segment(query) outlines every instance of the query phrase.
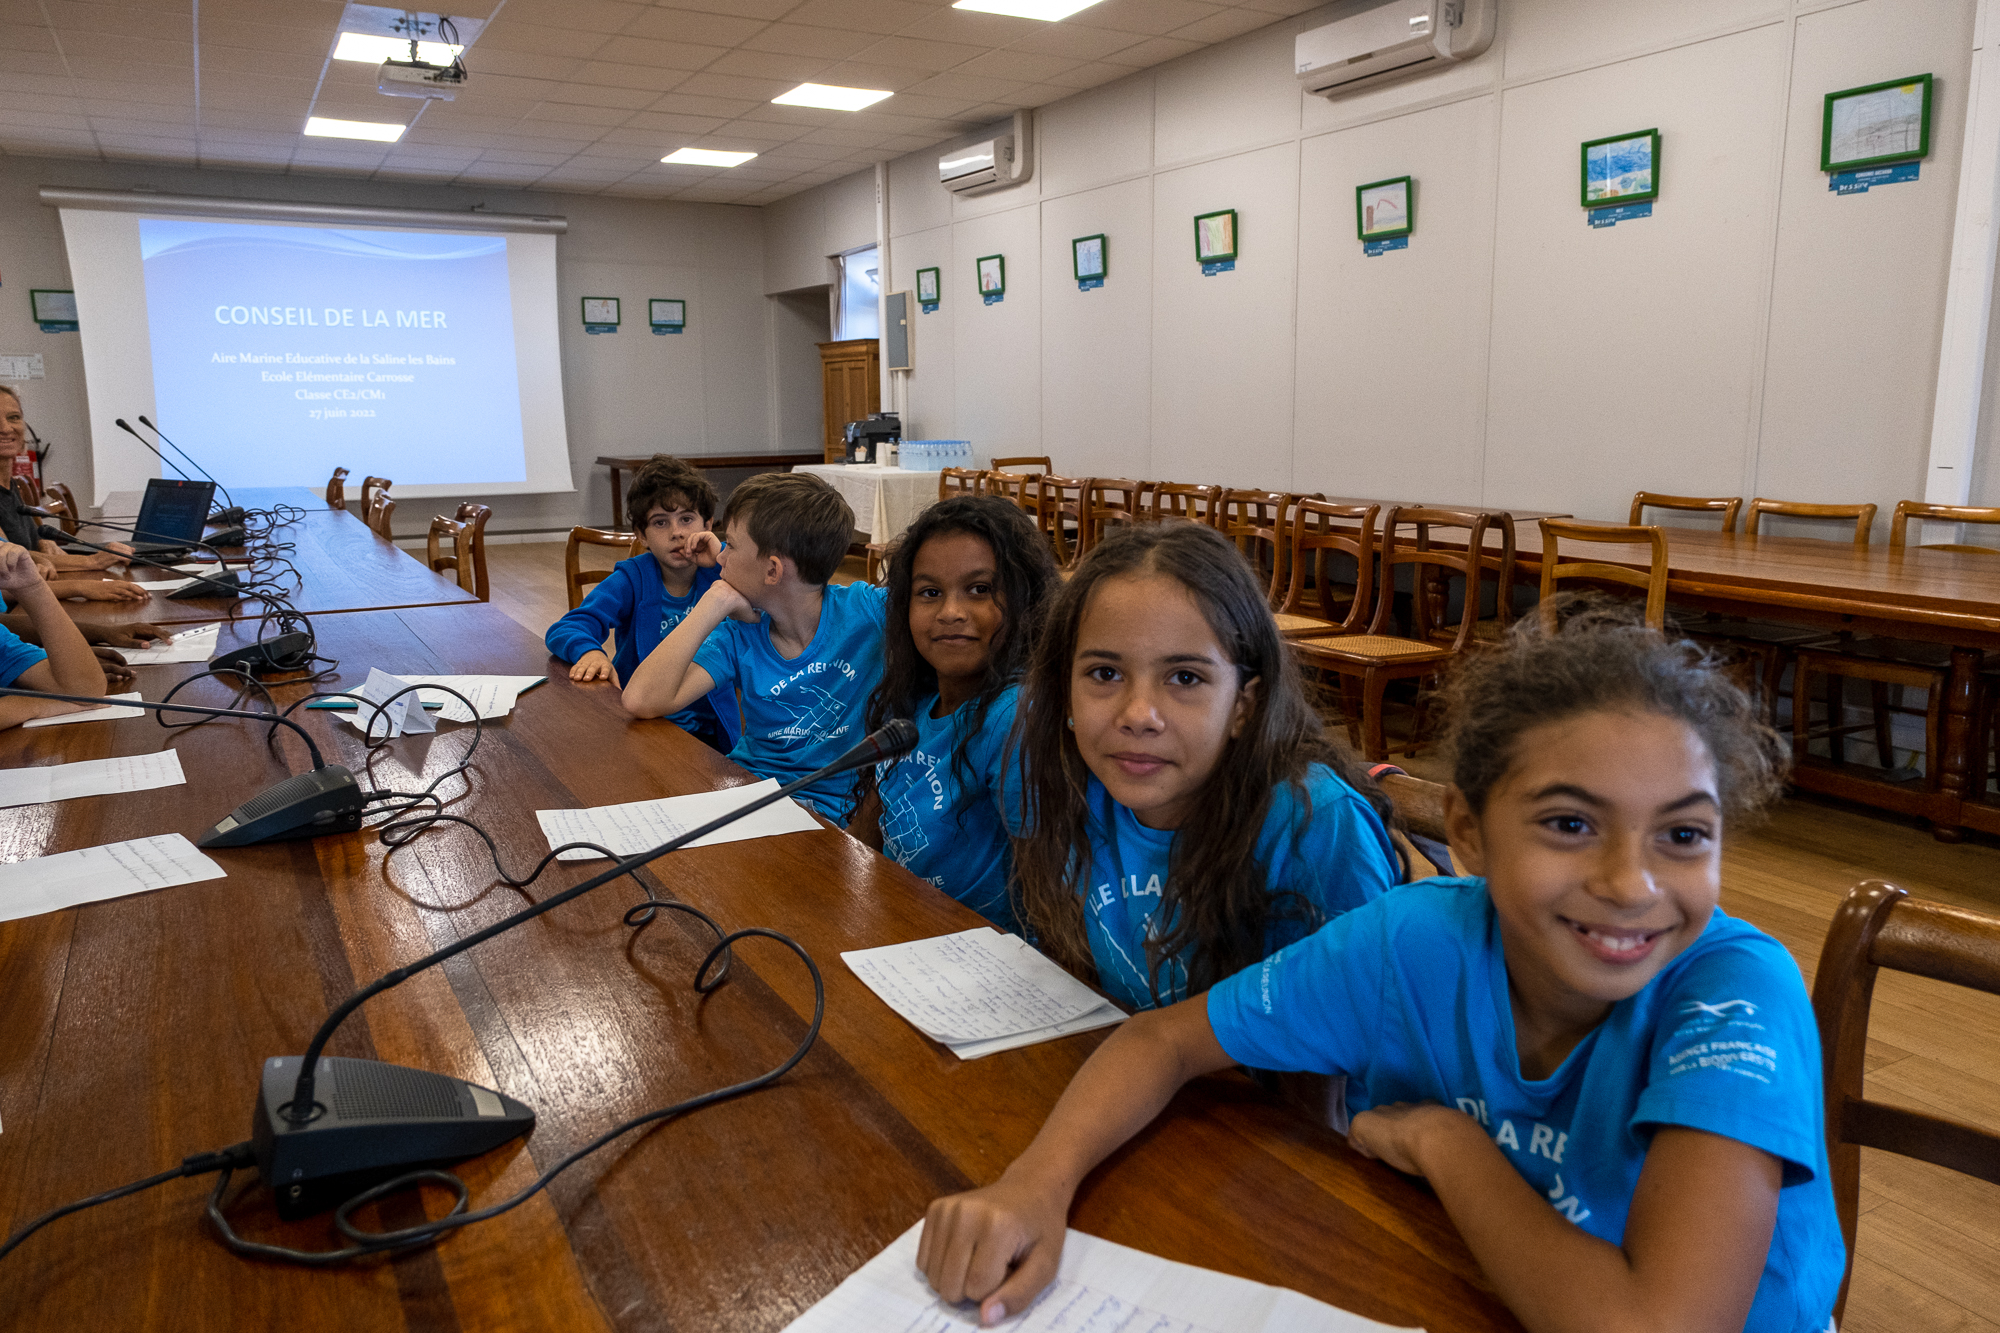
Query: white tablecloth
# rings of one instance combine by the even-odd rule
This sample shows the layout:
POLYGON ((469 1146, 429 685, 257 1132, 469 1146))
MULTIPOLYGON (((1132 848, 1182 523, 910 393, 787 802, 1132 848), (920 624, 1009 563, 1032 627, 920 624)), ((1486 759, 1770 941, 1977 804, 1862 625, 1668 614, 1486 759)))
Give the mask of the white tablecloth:
POLYGON ((893 466, 870 464, 820 464, 797 466, 792 471, 820 477, 838 490, 854 512, 856 527, 875 542, 886 542, 902 533, 917 516, 937 499, 938 472, 912 471, 893 466))

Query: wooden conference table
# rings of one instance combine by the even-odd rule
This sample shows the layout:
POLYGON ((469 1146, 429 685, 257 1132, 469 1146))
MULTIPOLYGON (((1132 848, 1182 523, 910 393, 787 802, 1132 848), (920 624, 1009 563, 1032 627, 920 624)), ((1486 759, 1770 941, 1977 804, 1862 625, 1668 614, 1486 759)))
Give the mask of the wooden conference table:
MULTIPOLYGON (((832 828, 676 853, 652 880, 732 929, 759 924, 787 932, 810 952, 826 977, 826 1026, 805 1061, 772 1087, 628 1137, 577 1165, 529 1203, 420 1252, 324 1272, 235 1258, 210 1234, 201 1212, 213 1179, 183 1180, 55 1222, 4 1263, 0 1323, 13 1330, 242 1328, 779 1330, 915 1221, 935 1195, 992 1180, 1023 1147, 1101 1032, 962 1063, 888 1011, 839 961, 839 952, 975 927, 971 912, 832 828)), ((524 894, 496 885, 483 847, 463 828, 432 831, 390 858, 371 832, 213 852, 228 877, 0 925, 0 1228, 247 1136, 260 1063, 301 1050, 330 1007, 357 985, 582 878, 605 863, 559 866, 524 894)), ((534 1134, 460 1166, 477 1207, 513 1194, 560 1156, 625 1118, 774 1067, 796 1046, 811 1014, 812 986, 795 956, 769 940, 739 944, 731 981, 704 1002, 688 985, 706 946, 700 926, 673 914, 635 931, 619 920, 637 890, 622 880, 375 998, 339 1031, 328 1053, 384 1059, 496 1086, 538 1111, 534 1134)), ((1432 1196, 1232 1076, 1201 1081, 1084 1187, 1072 1221, 1080 1229, 1161 1255, 1295 1288, 1371 1317, 1441 1333, 1514 1328, 1432 1196)), ((372 666, 435 673, 550 673, 503 721, 488 724, 459 813, 481 822, 517 874, 547 849, 532 813, 712 789, 745 775, 667 723, 626 719, 609 686, 574 686, 534 637, 488 605, 327 617, 318 629, 350 686, 372 666)), ((166 734, 150 718, 0 733, 0 765, 180 750, 190 785, 13 810, 0 823, 0 857, 10 860, 174 830, 191 835, 302 764, 295 737, 268 751, 251 724, 226 721, 166 734)), ((408 790, 457 762, 470 729, 446 724, 437 735, 390 742, 367 781, 408 790)), ((260 1185, 239 1176, 224 1207, 241 1234, 316 1249, 332 1243, 328 1218, 280 1222, 260 1185)), ((332 761, 362 766, 355 734, 314 712, 306 723, 332 761)), ((365 1227, 414 1222, 407 1197, 357 1214, 365 1227)), ((194 667, 139 668, 149 698, 194 667)), ((222 702, 221 686, 200 682, 189 701, 222 702)))
MULTIPOLYGON (((824 462, 823 452, 804 453, 704 455, 678 455, 684 462, 701 469, 776 468, 787 471, 798 465, 824 462)), ((626 528, 622 486, 622 472, 636 471, 650 461, 652 455, 640 456, 598 456, 595 464, 607 467, 610 473, 612 518, 609 525, 614 531, 626 528)))

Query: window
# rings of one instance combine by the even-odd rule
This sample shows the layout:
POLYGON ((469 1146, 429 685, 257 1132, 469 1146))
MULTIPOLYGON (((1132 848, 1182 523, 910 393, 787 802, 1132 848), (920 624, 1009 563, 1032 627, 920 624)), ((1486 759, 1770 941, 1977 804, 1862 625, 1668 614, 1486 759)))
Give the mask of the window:
POLYGON ((838 256, 840 277, 837 339, 879 338, 879 248, 872 247, 838 256))

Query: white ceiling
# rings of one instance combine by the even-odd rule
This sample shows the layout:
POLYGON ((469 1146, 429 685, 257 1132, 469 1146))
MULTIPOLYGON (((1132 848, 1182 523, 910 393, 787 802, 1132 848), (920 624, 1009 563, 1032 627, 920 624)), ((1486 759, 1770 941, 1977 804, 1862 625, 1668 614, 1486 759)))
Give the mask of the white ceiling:
POLYGON ((374 66, 329 60, 344 5, 338 0, 0 0, 0 154, 128 160, 759 205, 955 136, 1020 108, 1039 106, 1311 8, 1322 0, 1104 0, 1057 24, 952 9, 945 0, 506 0, 470 15, 487 23, 464 58, 473 79, 451 104, 380 96, 374 66), (803 81, 891 89, 895 96, 855 113, 771 105, 770 99, 803 81), (307 115, 412 124, 396 145, 302 137, 307 115), (734 169, 660 165, 658 158, 683 146, 757 151, 757 159, 734 169))

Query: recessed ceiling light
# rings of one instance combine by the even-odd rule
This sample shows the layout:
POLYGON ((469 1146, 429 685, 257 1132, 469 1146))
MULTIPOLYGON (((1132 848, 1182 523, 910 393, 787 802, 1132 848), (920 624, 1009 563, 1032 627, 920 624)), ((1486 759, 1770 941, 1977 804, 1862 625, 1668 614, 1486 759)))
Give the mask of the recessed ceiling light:
POLYGON ((865 89, 804 83, 771 101, 776 104, 854 111, 861 109, 892 96, 892 91, 865 89))
POLYGON ((958 9, 1048 21, 1060 20, 1091 6, 1098 0, 1082 0, 1081 4, 1073 0, 956 0, 953 7, 958 9))
POLYGON ((407 127, 402 124, 375 123, 320 117, 308 118, 304 131, 307 136, 358 139, 393 143, 399 141, 407 127))
MULTIPOLYGON (((410 61, 410 47, 408 39, 343 31, 331 58, 337 60, 379 64, 386 60, 410 61)), ((423 62, 438 65, 450 65, 465 47, 435 42, 418 42, 418 58, 423 62)))
POLYGON ((750 152, 724 151, 685 147, 661 159, 663 163, 686 165, 696 165, 728 168, 738 166, 758 155, 750 152))

